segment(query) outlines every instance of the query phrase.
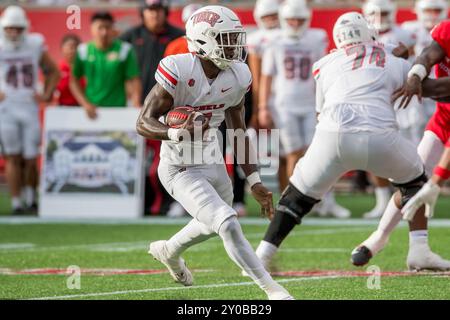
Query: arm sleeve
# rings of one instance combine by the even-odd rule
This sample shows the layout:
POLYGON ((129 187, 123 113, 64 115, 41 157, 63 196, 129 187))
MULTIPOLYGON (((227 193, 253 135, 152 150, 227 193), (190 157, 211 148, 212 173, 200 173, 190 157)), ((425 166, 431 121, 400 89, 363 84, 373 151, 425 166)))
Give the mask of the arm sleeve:
POLYGON ((431 36, 433 40, 437 42, 446 53, 447 57, 450 57, 450 21, 448 20, 442 22, 433 28, 431 32, 431 36))
POLYGON ((262 58, 262 62, 261 71, 262 75, 267 75, 274 76, 276 73, 275 55, 274 48, 270 47, 265 50, 265 51, 262 58))
POLYGON ((125 61, 125 76, 126 80, 130 80, 131 79, 139 76, 139 68, 135 51, 132 47, 129 52, 125 61))
POLYGON ((173 61, 172 56, 169 56, 160 61, 155 74, 155 78, 158 83, 170 94, 174 97, 180 76, 179 71, 174 60, 173 61))

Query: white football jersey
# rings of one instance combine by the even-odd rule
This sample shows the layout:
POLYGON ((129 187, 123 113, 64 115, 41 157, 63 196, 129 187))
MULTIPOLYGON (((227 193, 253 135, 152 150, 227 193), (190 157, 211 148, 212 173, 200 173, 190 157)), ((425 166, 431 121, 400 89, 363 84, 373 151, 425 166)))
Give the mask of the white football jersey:
POLYGON ((184 142, 162 141, 161 158, 170 164, 178 165, 179 164, 187 165, 192 164, 190 160, 180 155, 182 149, 186 148, 190 149, 192 153, 205 148, 211 150, 219 146, 215 137, 214 133, 219 126, 225 119, 225 111, 229 108, 238 105, 242 100, 249 89, 252 81, 251 73, 248 67, 245 63, 235 62, 227 69, 221 71, 211 84, 208 80, 201 65, 200 58, 193 54, 189 53, 169 56, 161 60, 155 75, 156 80, 165 90, 171 94, 174 100, 174 107, 190 106, 202 113, 210 119, 209 125, 211 134, 205 141, 192 143, 184 142))
POLYGON ((430 30, 427 29, 417 20, 413 21, 408 21, 404 22, 401 26, 403 29, 408 31, 412 33, 415 37, 416 38, 415 53, 416 56, 420 55, 424 48, 431 44, 432 40, 433 40, 430 33, 430 30))
POLYGON ((272 76, 274 91, 277 93, 275 101, 275 106, 281 110, 292 112, 296 114, 303 114, 314 112, 315 107, 315 83, 312 74, 312 67, 313 63, 325 55, 328 44, 328 39, 327 34, 323 29, 308 28, 300 39, 291 38, 284 35, 273 41, 265 51, 262 64, 262 74, 272 76))
POLYGON ((415 35, 411 32, 404 29, 398 26, 395 26, 387 32, 383 33, 384 34, 379 34, 377 41, 382 43, 386 45, 392 45, 397 46, 401 41, 406 47, 410 47, 415 46, 416 40, 415 35))
MULTIPOLYGON (((253 54, 258 56, 262 58, 265 51, 272 41, 281 35, 281 29, 277 28, 268 30, 260 29, 248 34, 247 41, 248 50, 249 54, 253 54)), ((273 85, 268 103, 269 107, 274 107, 274 102, 276 98, 276 92, 273 85)))
POLYGON ((4 93, 6 97, 3 103, 26 104, 35 104, 34 94, 37 88, 38 81, 39 63, 42 55, 47 49, 43 36, 39 34, 26 34, 23 43, 16 49, 14 49, 0 37, 0 91, 4 93))
POLYGON ((393 106, 391 102, 391 97, 394 91, 402 86, 407 77, 411 64, 405 60, 394 56, 387 51, 382 44, 370 43, 349 46, 334 51, 314 64, 313 73, 316 80, 316 109, 320 114, 317 128, 329 131, 342 131, 353 132, 398 129, 393 106))
MULTIPOLYGON (((423 50, 432 43, 433 40, 430 32, 420 21, 416 20, 414 21, 407 21, 402 24, 402 28, 411 32, 416 36, 415 54, 416 56, 420 55, 423 50)), ((434 100, 427 98, 423 98, 423 103, 426 115, 428 118, 435 112, 436 103, 434 100)), ((435 65, 430 72, 429 77, 431 78, 435 78, 435 69, 438 65, 435 65)))
MULTIPOLYGON (((401 100, 399 99, 396 104, 395 107, 397 119, 400 128, 404 129, 409 128, 413 126, 419 125, 424 117, 423 109, 422 104, 418 101, 417 97, 414 97, 411 102, 407 109, 398 109, 398 106, 401 100)), ((407 48, 416 46, 416 35, 410 31, 409 31, 398 26, 394 26, 391 30, 383 34, 378 37, 378 41, 386 45, 390 45, 397 46, 401 41, 407 48)), ((410 56, 408 60, 412 63, 414 62, 415 58, 414 56, 410 56)))
POLYGON ((273 40, 280 36, 282 30, 278 29, 272 29, 268 30, 258 29, 253 32, 249 33, 247 37, 247 45, 249 54, 255 54, 262 57, 266 48, 268 47, 273 40))

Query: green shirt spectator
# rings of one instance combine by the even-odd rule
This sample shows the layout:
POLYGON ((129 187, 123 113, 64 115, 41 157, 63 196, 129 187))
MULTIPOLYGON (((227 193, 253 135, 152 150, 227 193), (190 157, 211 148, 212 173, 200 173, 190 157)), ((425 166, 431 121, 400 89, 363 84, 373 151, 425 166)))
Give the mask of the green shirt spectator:
POLYGON ((78 79, 84 76, 86 78, 87 84, 85 91, 86 98, 95 105, 110 107, 121 107, 126 106, 126 98, 125 81, 139 76, 137 59, 134 51, 131 45, 116 39, 108 49, 104 50, 97 48, 93 42, 86 43, 79 45, 73 67, 73 75, 78 79))
POLYGON ((139 75, 137 59, 134 50, 130 44, 116 38, 116 33, 114 29, 114 17, 108 12, 102 11, 94 13, 91 19, 91 29, 92 41, 79 45, 73 65, 72 70, 73 77, 70 78, 70 89, 73 95, 80 104, 85 110, 89 119, 95 119, 97 116, 97 106, 104 107, 125 107, 127 104, 127 97, 134 107, 140 107, 140 100, 142 92, 142 87, 139 75), (85 90, 80 86, 79 80, 83 76, 87 81, 85 90))

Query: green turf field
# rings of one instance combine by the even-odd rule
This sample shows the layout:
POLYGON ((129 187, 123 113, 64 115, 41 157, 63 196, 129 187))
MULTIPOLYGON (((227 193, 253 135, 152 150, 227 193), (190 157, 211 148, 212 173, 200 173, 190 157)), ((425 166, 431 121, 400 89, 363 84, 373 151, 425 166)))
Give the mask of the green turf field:
MULTIPOLYGON (((190 268, 194 271, 195 283, 193 287, 186 288, 173 282, 160 263, 150 258, 146 252, 149 241, 168 238, 183 225, 183 221, 172 221, 171 225, 166 223, 167 219, 137 223, 106 223, 101 224, 61 223, 36 223, 30 219, 27 223, 17 220, 6 220, 4 216, 0 221, 0 299, 58 298, 63 299, 265 299, 265 295, 247 278, 240 276, 240 271, 228 258, 218 237, 190 249, 184 256, 190 268), (68 289, 67 284, 69 277, 65 270, 70 266, 81 267, 80 289, 68 289)), ((405 264, 408 236, 407 229, 404 224, 395 231, 387 248, 370 262, 381 271, 380 289, 369 289, 368 284, 378 283, 364 269, 353 267, 349 262, 349 255, 354 246, 367 237, 375 225, 359 219, 338 223, 331 219, 306 218, 305 225, 299 226, 283 245, 273 266, 277 280, 283 283, 297 299, 450 299, 450 273, 407 273, 405 264)), ((450 221, 434 218, 430 242, 433 249, 445 257, 450 258, 450 221)), ((256 247, 266 228, 266 223, 258 219, 244 219, 243 229, 251 244, 256 247)), ((339 202, 348 206, 358 215, 372 206, 369 196, 339 196, 339 202)), ((450 218, 450 202, 448 198, 441 198, 436 217, 450 218)), ((251 202, 249 208, 253 215, 257 214, 257 207, 251 202)))

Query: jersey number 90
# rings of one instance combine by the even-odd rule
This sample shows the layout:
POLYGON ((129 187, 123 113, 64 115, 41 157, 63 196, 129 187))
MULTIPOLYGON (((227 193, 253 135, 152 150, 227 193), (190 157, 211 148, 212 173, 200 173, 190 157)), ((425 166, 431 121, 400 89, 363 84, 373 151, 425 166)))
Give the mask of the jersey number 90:
POLYGON ((303 57, 286 56, 284 59, 284 64, 286 79, 290 79, 289 80, 297 78, 297 77, 302 80, 308 80, 310 76, 311 72, 311 59, 308 57, 303 56, 303 57))

